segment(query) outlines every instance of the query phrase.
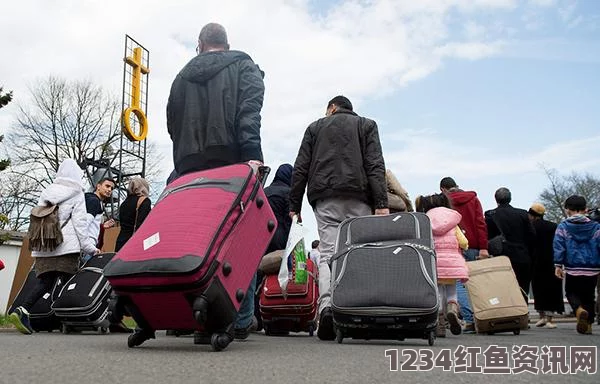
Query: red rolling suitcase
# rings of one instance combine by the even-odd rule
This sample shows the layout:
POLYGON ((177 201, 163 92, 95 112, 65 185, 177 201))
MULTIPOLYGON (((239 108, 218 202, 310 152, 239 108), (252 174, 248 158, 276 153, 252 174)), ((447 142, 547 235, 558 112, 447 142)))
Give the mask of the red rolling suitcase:
POLYGON ((104 269, 104 274, 119 297, 140 328, 128 339, 128 346, 134 347, 153 337, 155 330, 198 330, 212 334, 211 343, 216 351, 224 348, 232 341, 231 328, 252 279, 277 226, 275 217, 268 203, 261 184, 248 164, 239 164, 184 175, 169 184, 144 222, 131 238, 104 269))
POLYGON ((272 335, 290 332, 308 332, 312 337, 316 326, 319 293, 318 286, 318 278, 317 269, 311 260, 307 260, 307 270, 309 273, 306 284, 298 284, 290 281, 287 287, 287 297, 284 297, 281 290, 277 274, 266 276, 264 282, 260 295, 260 311, 266 335, 272 335))

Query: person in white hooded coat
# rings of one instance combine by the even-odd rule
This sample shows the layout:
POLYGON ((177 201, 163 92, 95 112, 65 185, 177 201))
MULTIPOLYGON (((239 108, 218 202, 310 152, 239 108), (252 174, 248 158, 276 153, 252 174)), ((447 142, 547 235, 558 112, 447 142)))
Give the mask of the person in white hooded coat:
POLYGON ((51 289, 57 279, 65 281, 78 271, 81 251, 88 254, 95 254, 99 252, 93 240, 87 236, 87 216, 82 182, 84 173, 73 159, 66 159, 61 163, 53 183, 43 190, 38 201, 38 206, 44 206, 48 203, 58 206, 58 216, 61 227, 62 225, 63 242, 51 252, 43 252, 33 251, 34 267, 38 281, 36 286, 29 294, 21 306, 17 307, 9 316, 9 320, 14 324, 19 331, 25 334, 33 333, 29 320, 29 310, 43 295, 51 289))

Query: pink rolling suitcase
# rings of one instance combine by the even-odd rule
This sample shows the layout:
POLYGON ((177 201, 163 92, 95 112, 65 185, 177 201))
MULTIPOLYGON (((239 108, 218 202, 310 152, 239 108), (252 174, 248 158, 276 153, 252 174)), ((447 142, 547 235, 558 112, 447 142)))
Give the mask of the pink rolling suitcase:
POLYGON ((128 346, 134 347, 153 337, 155 330, 197 330, 212 334, 211 343, 216 351, 226 347, 232 339, 231 330, 233 322, 263 255, 276 229, 276 219, 268 203, 260 182, 246 163, 183 175, 169 184, 142 225, 105 268, 104 274, 140 328, 128 339, 128 346))

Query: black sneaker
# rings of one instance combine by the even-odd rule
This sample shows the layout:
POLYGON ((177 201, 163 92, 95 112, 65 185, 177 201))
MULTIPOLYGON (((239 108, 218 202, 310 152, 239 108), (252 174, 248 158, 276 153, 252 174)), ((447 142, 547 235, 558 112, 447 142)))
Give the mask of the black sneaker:
POLYGON ((253 332, 257 330, 258 324, 257 318, 253 316, 253 317, 252 321, 248 327, 244 328, 235 328, 234 333, 234 338, 238 340, 244 340, 248 338, 251 332, 253 332))
POLYGON ((9 320, 21 333, 26 334, 32 334, 33 330, 30 324, 29 315, 28 311, 24 308, 20 306, 15 309, 9 316, 9 320))
POLYGON ((336 335, 335 335, 333 323, 333 316, 332 312, 330 308, 325 308, 321 313, 318 327, 317 332, 318 338, 321 340, 325 340, 327 341, 334 340, 336 335))

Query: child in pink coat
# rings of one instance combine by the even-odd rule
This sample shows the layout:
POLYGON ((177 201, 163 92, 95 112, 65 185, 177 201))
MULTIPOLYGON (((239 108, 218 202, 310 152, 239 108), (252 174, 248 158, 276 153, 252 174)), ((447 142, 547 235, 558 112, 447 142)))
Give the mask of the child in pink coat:
MULTIPOLYGON (((440 311, 442 315, 445 309, 445 317, 450 326, 451 334, 458 335, 462 333, 462 328, 458 317, 459 311, 456 287, 457 279, 465 283, 468 279, 468 269, 461 250, 468 248, 468 242, 459 226, 461 219, 461 214, 452 209, 449 199, 443 194, 436 194, 428 196, 419 196, 416 200, 416 210, 427 214, 431 222, 436 255, 438 286, 440 297, 440 311)), ((438 329, 438 336, 444 337, 446 331, 443 322, 443 316, 439 316, 442 327, 438 329)))

